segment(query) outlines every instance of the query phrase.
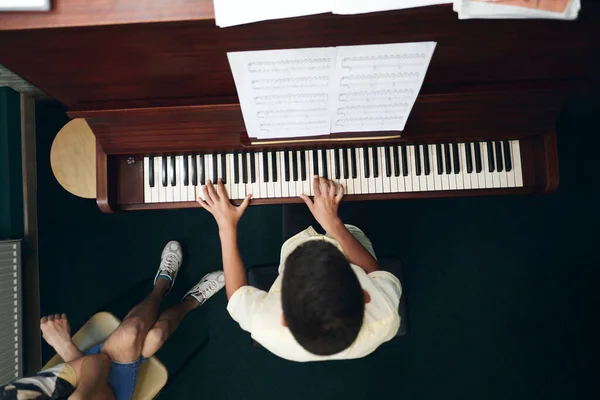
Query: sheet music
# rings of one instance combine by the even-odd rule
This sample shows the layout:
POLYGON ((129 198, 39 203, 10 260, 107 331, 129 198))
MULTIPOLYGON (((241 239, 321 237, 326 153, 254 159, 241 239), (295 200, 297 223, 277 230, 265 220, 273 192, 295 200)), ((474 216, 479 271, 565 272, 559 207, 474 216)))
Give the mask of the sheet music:
POLYGON ((270 0, 214 0, 214 4, 216 24, 220 27, 226 27, 255 22, 276 19, 303 16, 330 12, 332 7, 332 0, 312 0, 292 1, 270 0))
POLYGON ((435 42, 337 47, 336 78, 337 92, 332 105, 331 132, 380 131, 403 130, 411 110, 418 95, 436 45, 435 42))
POLYGON ((453 3, 453 0, 370 0, 366 1, 362 0, 334 0, 333 5, 332 12, 336 14, 353 14, 375 12, 403 9, 441 4, 453 3))
POLYGON ((233 74, 247 131, 249 136, 263 139, 268 138, 296 137, 329 134, 330 126, 330 107, 333 84, 333 71, 335 64, 335 48, 319 48, 261 51, 227 53, 233 74))
POLYGON ((289 138, 328 134, 332 132, 393 131, 403 130, 421 87, 435 47, 435 42, 336 47, 242 52, 227 53, 234 78, 248 135, 258 139, 289 138))

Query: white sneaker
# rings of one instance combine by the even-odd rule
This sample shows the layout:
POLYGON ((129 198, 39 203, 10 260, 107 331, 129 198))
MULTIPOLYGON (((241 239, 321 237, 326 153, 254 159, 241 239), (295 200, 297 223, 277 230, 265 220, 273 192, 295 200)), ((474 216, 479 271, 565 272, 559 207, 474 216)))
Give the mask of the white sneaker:
POLYGON ((169 282, 170 284, 167 294, 170 291, 174 284, 179 270, 182 264, 182 248, 179 242, 175 241, 169 241, 163 250, 161 257, 161 262, 154 280, 154 286, 160 275, 169 282))
POLYGON ((190 296, 196 299, 200 305, 207 301, 210 297, 216 293, 224 287, 225 283, 224 275, 222 271, 214 271, 204 276, 197 285, 196 285, 189 291, 183 296, 182 301, 183 301, 190 296))

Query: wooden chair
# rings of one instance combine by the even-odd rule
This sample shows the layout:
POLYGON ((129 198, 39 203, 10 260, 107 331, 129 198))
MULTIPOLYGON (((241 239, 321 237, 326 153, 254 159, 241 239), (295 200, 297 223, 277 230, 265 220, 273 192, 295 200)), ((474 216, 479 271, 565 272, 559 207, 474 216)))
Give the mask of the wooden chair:
MULTIPOLYGON (((73 337, 73 342, 81 351, 85 351, 99 343, 104 342, 109 335, 118 327, 121 321, 115 316, 108 312, 98 312, 84 324, 78 332, 73 337)), ((168 369, 162 364, 155 355, 145 362, 141 364, 135 389, 133 400, 149 400, 155 398, 167 383, 168 377, 168 369)), ((56 354, 42 369, 50 368, 64 361, 56 354)))

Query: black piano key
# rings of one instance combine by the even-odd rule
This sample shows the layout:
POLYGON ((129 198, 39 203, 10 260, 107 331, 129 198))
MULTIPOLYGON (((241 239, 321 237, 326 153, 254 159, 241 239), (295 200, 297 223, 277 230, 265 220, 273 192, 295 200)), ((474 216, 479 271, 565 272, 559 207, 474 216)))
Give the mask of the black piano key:
POLYGON ((228 183, 227 182, 227 174, 226 170, 227 166, 226 158, 226 154, 223 153, 219 156, 221 156, 221 166, 222 174, 221 179, 224 184, 228 183))
POLYGON ((496 141, 495 143, 495 147, 496 153, 495 151, 496 157, 495 155, 496 163, 496 168, 498 172, 502 172, 504 170, 503 161, 502 149, 502 145, 500 141, 496 141))
POLYGON ((306 158, 306 154, 305 150, 301 150, 300 153, 300 166, 301 180, 306 182, 307 178, 307 173, 306 158))
POLYGON ((402 172, 404 177, 408 176, 408 161, 407 148, 405 144, 401 145, 402 167, 402 172))
POLYGON ((238 154, 237 152, 233 154, 233 158, 234 178, 234 182, 235 184, 239 184, 240 180, 240 176, 239 159, 239 152, 238 154))
POLYGON ((349 166, 348 153, 347 149, 344 148, 339 150, 342 154, 343 177, 343 179, 349 179, 350 176, 349 171, 349 166))
POLYGON ((171 156, 170 159, 170 180, 171 186, 176 186, 176 167, 175 156, 171 156))
POLYGON ((183 157, 183 182, 185 186, 189 186, 189 170, 188 157, 189 156, 185 155, 183 157))
POLYGON ((460 172, 460 159, 459 155, 458 144, 456 143, 452 143, 453 163, 453 168, 454 174, 459 174, 460 172))
POLYGON ((218 180, 218 162, 217 158, 218 156, 217 154, 213 154, 212 157, 212 175, 211 179, 213 184, 216 184, 218 180))
POLYGON ((323 167, 322 176, 323 178, 328 179, 328 171, 327 154, 327 150, 323 149, 320 150, 321 154, 322 166, 323 167))
POLYGON ((472 144, 470 143, 465 143, 466 161, 467 173, 472 173, 473 171, 473 165, 472 152, 471 148, 472 144))
POLYGON ((364 166, 365 178, 370 178, 370 169, 369 152, 369 148, 367 147, 363 147, 364 159, 363 158, 364 166))
POLYGON ((442 145, 438 143, 438 144, 434 145, 436 146, 436 155, 437 169, 438 175, 442 175, 444 173, 444 169, 442 151, 442 145))
POLYGON ((512 169, 512 164, 510 146, 511 148, 509 141, 505 140, 504 139, 503 144, 504 160, 505 164, 505 168, 506 172, 510 172, 512 169))
POLYGON ((493 148, 492 142, 488 141, 486 142, 488 161, 488 168, 489 172, 494 172, 495 170, 495 164, 493 148))
POLYGON ((372 152, 373 164, 373 177, 375 178, 379 177, 379 162, 378 149, 375 147, 371 147, 372 152))
POLYGON ((446 143, 444 143, 444 148, 445 166, 445 170, 446 174, 450 174, 451 172, 451 159, 450 144, 446 143))
POLYGON ((264 151, 263 150, 262 156, 263 155, 262 160, 263 158, 263 182, 269 182, 268 165, 268 152, 264 151))
POLYGON ((241 167, 242 173, 242 183, 247 184, 248 182, 248 174, 249 176, 248 169, 248 153, 244 152, 240 155, 242 155, 242 169, 241 167))
POLYGON ((290 180, 290 168, 291 164, 290 159, 290 152, 288 151, 284 151, 284 167, 285 171, 284 172, 285 178, 284 178, 286 182, 289 182, 290 180))
POLYGON ((430 175, 431 171, 430 162, 429 145, 423 145, 423 159, 425 175, 430 175))
POLYGON ((385 176, 387 177, 391 177, 392 173, 392 165, 391 154, 391 150, 389 146, 385 146, 384 148, 385 166, 385 176))
POLYGON ((164 156, 162 158, 162 185, 163 187, 167 187, 167 158, 168 157, 164 156))
POLYGON ((199 157, 198 165, 199 171, 199 185, 204 185, 206 184, 206 180, 205 169, 206 171, 205 164, 205 157, 202 153, 199 157))
POLYGON ((299 151, 293 151, 292 160, 292 171, 293 181, 295 182, 299 181, 298 169, 299 167, 300 162, 299 151))
POLYGON ((356 148, 352 148, 350 149, 351 159, 351 167, 352 179, 356 179, 358 178, 357 167, 357 155, 358 149, 356 148))
POLYGON ((400 176, 400 158, 398 148, 398 146, 394 144, 392 153, 393 155, 394 174, 395 178, 400 176))
POLYGON ((314 175, 319 175, 318 156, 318 154, 319 150, 315 149, 314 149, 312 153, 312 160, 314 175))
POLYGON ((192 185, 196 186, 198 185, 197 170, 197 160, 195 155, 192 155, 190 160, 191 160, 192 167, 191 170, 191 181, 192 185))
POLYGON ((334 161, 335 179, 338 179, 338 181, 341 177, 340 171, 341 167, 340 162, 339 149, 335 149, 333 150, 334 156, 334 161))
POLYGON ((415 157, 414 164, 415 162, 415 166, 416 176, 420 176, 422 172, 421 163, 421 158, 420 145, 413 145, 415 157))
POLYGON ((273 151, 272 153, 271 151, 272 169, 273 181, 276 182, 278 181, 278 176, 277 169, 278 171, 277 160, 277 156, 275 151, 273 151))
POLYGON ((474 144, 473 142, 474 147, 475 159, 475 167, 476 173, 481 173, 482 169, 483 169, 482 162, 481 149, 481 145, 479 142, 475 142, 474 144))
POLYGON ((254 152, 250 152, 249 154, 250 166, 250 179, 251 183, 256 183, 256 163, 255 154, 254 152))
POLYGON ((155 176, 154 165, 154 159, 153 157, 149 157, 149 185, 150 187, 154 187, 155 185, 155 176))

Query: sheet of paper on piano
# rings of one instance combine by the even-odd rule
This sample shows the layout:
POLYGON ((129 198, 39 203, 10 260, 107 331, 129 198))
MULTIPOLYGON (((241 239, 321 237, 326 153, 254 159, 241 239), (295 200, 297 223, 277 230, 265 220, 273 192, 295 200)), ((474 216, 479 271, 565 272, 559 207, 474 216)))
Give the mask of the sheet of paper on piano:
POLYGON ((496 1, 482 0, 455 0, 453 6, 454 11, 458 13, 459 19, 472 19, 476 18, 487 19, 519 19, 532 18, 547 19, 572 20, 576 19, 581 8, 581 4, 580 0, 540 0, 533 2, 526 0, 500 0, 496 1))
POLYGON ((353 14, 375 12, 394 10, 411 8, 442 4, 448 4, 453 2, 453 0, 366 0, 334 0, 333 5, 332 12, 336 14, 353 14))
POLYGON ((261 21, 302 16, 331 12, 332 4, 332 0, 303 0, 299 1, 271 0, 214 0, 214 7, 216 23, 220 27, 225 27, 261 21))
POLYGON ((330 105, 333 94, 333 71, 335 67, 335 47, 319 48, 239 52, 228 53, 229 60, 241 105, 243 116, 249 137, 261 139, 287 137, 296 137, 329 134, 330 124, 330 105))
POLYGON ((331 106, 331 132, 392 131, 404 129, 407 120, 421 87, 436 45, 435 42, 353 46, 337 47, 335 77, 337 91, 331 106))

